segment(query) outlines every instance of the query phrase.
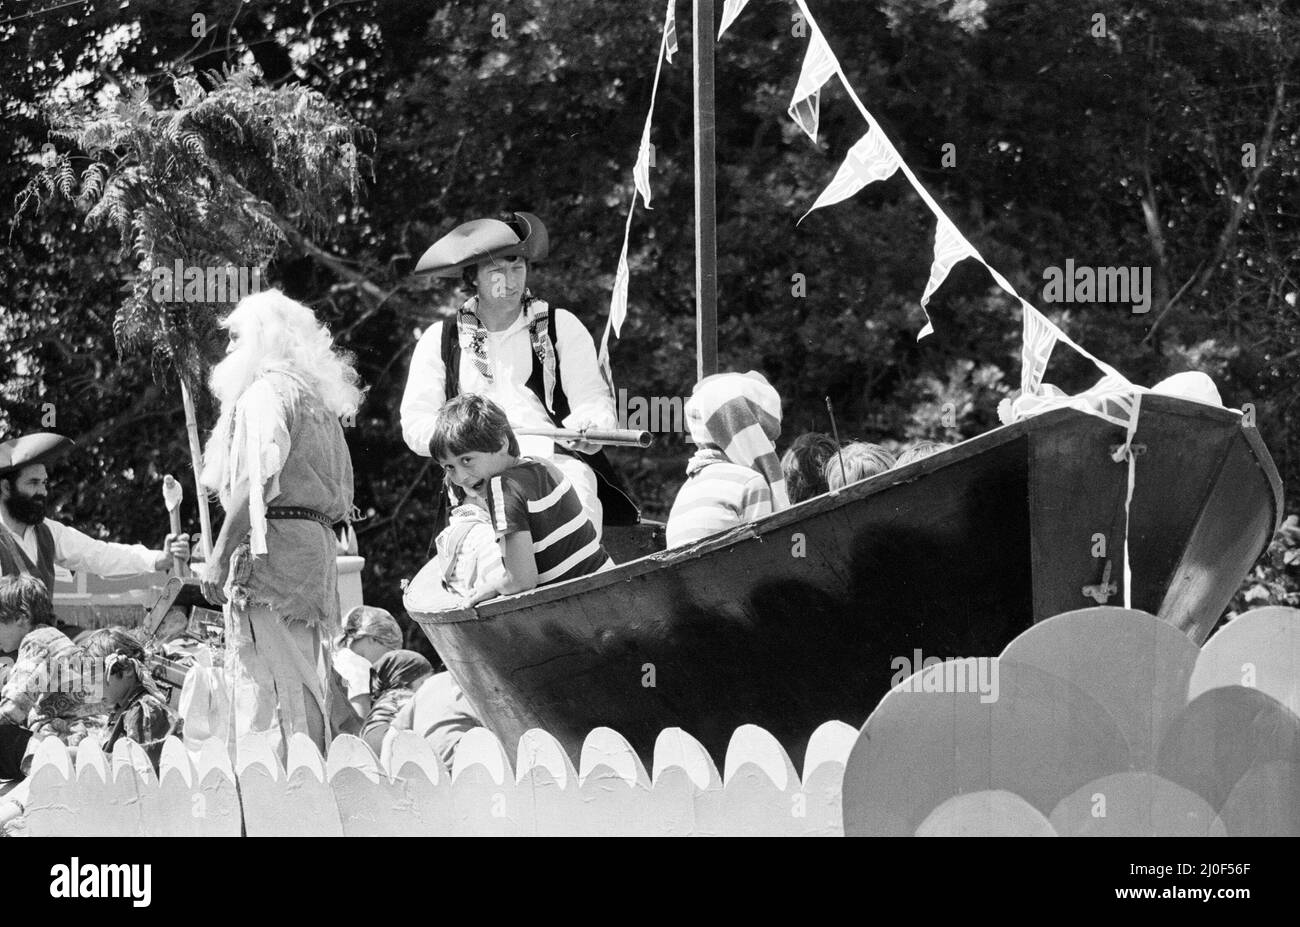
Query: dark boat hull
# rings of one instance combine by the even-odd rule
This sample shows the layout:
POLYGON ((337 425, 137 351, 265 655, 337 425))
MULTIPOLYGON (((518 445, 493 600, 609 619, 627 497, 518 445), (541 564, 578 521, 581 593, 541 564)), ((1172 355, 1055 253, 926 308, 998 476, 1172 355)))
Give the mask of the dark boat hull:
MULTIPOLYGON (((1074 410, 1059 410, 988 433, 940 454, 693 545, 645 557, 609 572, 491 602, 474 611, 423 612, 417 583, 407 595, 408 608, 495 733, 509 746, 531 726, 553 733, 575 757, 588 730, 603 725, 619 730, 643 756, 665 726, 684 727, 720 759, 736 726, 753 722, 774 733, 797 762, 812 731, 829 718, 860 725, 893 682, 910 673, 915 657, 991 656, 1032 622, 1098 602, 1083 589, 1115 584, 1108 604, 1123 604, 1124 501, 1128 469, 1109 457, 1123 430, 1074 410)), ((1136 442, 1142 445, 1131 512, 1132 606, 1158 615, 1201 642, 1281 520, 1281 489, 1275 468, 1253 429, 1243 429, 1238 413, 1168 397, 1145 396, 1136 442)))

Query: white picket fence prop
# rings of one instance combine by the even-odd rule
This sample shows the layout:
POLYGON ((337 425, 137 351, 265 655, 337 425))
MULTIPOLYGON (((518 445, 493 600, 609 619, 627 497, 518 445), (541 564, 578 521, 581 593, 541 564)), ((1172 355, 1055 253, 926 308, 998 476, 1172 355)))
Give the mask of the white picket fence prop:
POLYGON ((240 741, 235 760, 219 736, 226 711, 220 673, 206 665, 189 674, 181 701, 186 737, 167 742, 158 775, 138 744, 120 741, 110 757, 91 747, 71 755, 56 738, 41 742, 34 759, 24 832, 33 835, 218 835, 385 836, 448 835, 755 835, 1300 836, 1300 609, 1268 608, 1245 613, 1199 649, 1169 625, 1144 612, 1099 606, 1036 623, 1011 642, 999 657, 997 697, 965 687, 941 692, 943 666, 924 668, 884 696, 860 731, 830 720, 812 733, 800 775, 776 737, 754 725, 734 730, 721 773, 699 742, 678 727, 661 731, 648 767, 619 733, 604 727, 589 732, 575 766, 556 738, 540 729, 526 732, 513 757, 486 728, 465 733, 448 771, 429 743, 410 731, 391 732, 378 758, 358 737, 339 736, 324 757, 301 734, 289 744, 286 769, 266 742, 240 741))
POLYGON ((700 743, 680 729, 665 729, 657 739, 650 771, 622 736, 609 728, 593 729, 585 740, 577 771, 556 738, 538 729, 522 736, 514 761, 491 731, 475 729, 463 736, 449 772, 426 741, 408 730, 390 734, 379 758, 358 738, 344 734, 333 741, 325 759, 302 734, 290 741, 286 770, 265 744, 242 741, 233 767, 224 743, 212 737, 197 746, 169 739, 157 776, 140 746, 119 740, 111 757, 95 750, 77 750, 75 764, 58 739, 44 740, 35 756, 25 830, 31 836, 236 836, 351 836, 704 835, 842 836, 840 788, 845 762, 859 733, 845 722, 826 722, 811 735, 802 780, 781 744, 766 730, 749 724, 734 731, 721 775, 700 743))

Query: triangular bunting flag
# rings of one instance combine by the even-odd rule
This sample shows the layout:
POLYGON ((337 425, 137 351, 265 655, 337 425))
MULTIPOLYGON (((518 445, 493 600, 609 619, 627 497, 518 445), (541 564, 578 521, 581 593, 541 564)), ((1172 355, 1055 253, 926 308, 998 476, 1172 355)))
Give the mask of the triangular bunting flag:
POLYGON ((747 4, 749 0, 725 0, 721 24, 718 34, 719 41, 723 34, 727 29, 739 16, 747 4))
POLYGON ((649 175, 651 155, 650 131, 651 127, 649 119, 647 119, 634 168, 634 181, 637 191, 640 195, 646 208, 650 210, 651 193, 649 175))
POLYGON ((852 196, 868 184, 890 177, 899 167, 898 158, 879 132, 872 131, 862 137, 850 150, 835 177, 800 221, 815 209, 840 202, 852 196))
POLYGON ((675 25, 675 0, 668 0, 664 32, 664 41, 666 48, 667 59, 671 64, 673 56, 679 49, 675 25))
POLYGON ((1022 355, 1021 394, 1037 394, 1041 391, 1043 378, 1052 352, 1057 342, 1056 327, 1038 310, 1022 298, 1022 355))
POLYGON ((630 277, 627 259, 627 245, 625 241, 619 260, 610 301, 610 324, 616 337, 621 337, 621 326, 626 316, 628 299, 629 277, 630 277))
POLYGON ((820 89, 835 72, 837 63, 831 50, 818 28, 813 27, 807 51, 788 112, 791 117, 815 144, 819 122, 819 109, 820 89))
POLYGON ((922 307, 927 306, 930 299, 944 281, 955 264, 968 257, 978 257, 978 252, 961 234, 952 222, 945 217, 940 217, 937 227, 933 261, 930 275, 921 300, 922 307))
MULTIPOLYGON (((950 220, 941 216, 938 222, 933 261, 929 278, 921 300, 921 305, 924 310, 932 296, 942 284, 955 264, 968 257, 980 257, 975 248, 967 242, 950 220)), ((932 333, 934 329, 926 312, 926 323, 918 335, 918 340, 932 333)))

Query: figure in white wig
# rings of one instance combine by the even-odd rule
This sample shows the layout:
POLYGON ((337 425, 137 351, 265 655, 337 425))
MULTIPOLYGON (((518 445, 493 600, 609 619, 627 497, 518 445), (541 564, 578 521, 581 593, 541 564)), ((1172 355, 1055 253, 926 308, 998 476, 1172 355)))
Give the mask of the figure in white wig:
POLYGON ((226 515, 204 575, 204 595, 225 606, 227 643, 225 675, 230 687, 231 745, 240 737, 265 736, 283 759, 290 734, 304 732, 324 751, 329 737, 329 662, 325 642, 338 631, 336 540, 331 526, 347 519, 353 503, 353 471, 339 418, 355 414, 363 395, 350 357, 335 350, 330 336, 310 309, 274 289, 246 297, 221 324, 230 334, 226 358, 213 369, 210 384, 221 412, 205 453, 203 484, 218 493, 226 515))
POLYGON ((714 374, 699 381, 685 407, 688 429, 698 449, 687 464, 687 480, 677 495, 666 525, 667 544, 671 547, 686 544, 790 506, 775 442, 780 435, 781 403, 779 395, 759 372, 714 374))

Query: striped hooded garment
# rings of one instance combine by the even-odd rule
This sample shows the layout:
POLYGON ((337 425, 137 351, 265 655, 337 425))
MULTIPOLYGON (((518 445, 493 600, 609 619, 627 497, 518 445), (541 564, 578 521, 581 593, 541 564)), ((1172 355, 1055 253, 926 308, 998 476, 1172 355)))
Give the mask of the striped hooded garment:
POLYGON ((698 449, 687 464, 687 480, 675 499, 667 524, 667 546, 685 545, 790 506, 775 443, 780 434, 781 404, 779 395, 759 372, 716 374, 699 381, 685 407, 688 429, 698 449))

